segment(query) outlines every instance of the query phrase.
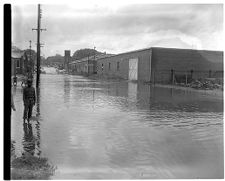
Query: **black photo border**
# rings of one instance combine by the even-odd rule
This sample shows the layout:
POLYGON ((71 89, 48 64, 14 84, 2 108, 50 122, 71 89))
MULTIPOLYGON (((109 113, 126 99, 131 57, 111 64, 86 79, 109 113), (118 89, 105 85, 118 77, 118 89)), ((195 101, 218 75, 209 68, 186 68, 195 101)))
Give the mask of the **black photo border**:
POLYGON ((4 83, 3 87, 3 103, 4 101, 3 108, 4 112, 3 113, 3 137, 4 141, 3 154, 3 174, 4 180, 10 180, 10 168, 11 148, 11 97, 11 21, 11 4, 4 4, 3 9, 3 61, 3 79, 4 83))

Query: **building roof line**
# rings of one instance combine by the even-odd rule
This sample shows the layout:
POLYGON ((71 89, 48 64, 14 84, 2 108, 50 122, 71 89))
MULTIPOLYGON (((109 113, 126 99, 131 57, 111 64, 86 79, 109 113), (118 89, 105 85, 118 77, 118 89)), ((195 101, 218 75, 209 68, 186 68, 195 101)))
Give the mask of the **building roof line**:
POLYGON ((112 57, 114 57, 125 54, 138 52, 154 49, 166 49, 181 50, 186 50, 193 51, 197 51, 204 52, 202 51, 207 52, 222 52, 224 51, 209 50, 205 50, 189 49, 175 48, 159 47, 150 47, 146 48, 135 50, 130 51, 121 53, 106 57, 104 57, 96 59, 97 61, 101 59, 112 57))
POLYGON ((130 51, 117 54, 112 55, 107 57, 104 57, 96 59, 97 61, 101 59, 112 57, 114 57, 125 54, 138 52, 142 51, 149 50, 152 48, 150 47, 148 48, 147 48, 135 50, 130 51))
POLYGON ((97 60, 100 58, 107 57, 109 57, 113 54, 96 54, 98 55, 94 55, 87 57, 85 57, 81 59, 75 60, 69 63, 70 64, 74 64, 84 62, 88 60, 90 61, 97 60))

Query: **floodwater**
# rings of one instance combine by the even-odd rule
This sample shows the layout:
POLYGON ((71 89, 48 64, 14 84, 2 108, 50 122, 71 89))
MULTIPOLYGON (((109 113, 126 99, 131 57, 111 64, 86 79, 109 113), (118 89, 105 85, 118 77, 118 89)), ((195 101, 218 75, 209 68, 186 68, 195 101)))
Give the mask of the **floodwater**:
POLYGON ((33 117, 31 122, 32 132, 27 132, 27 127, 23 125, 23 116, 22 89, 20 85, 13 89, 16 108, 16 112, 12 112, 12 138, 15 142, 15 151, 18 156, 25 152, 48 158, 49 162, 58 168, 50 179, 146 179, 195 178, 223 178, 223 101, 222 97, 208 95, 196 92, 156 87, 124 81, 116 82, 93 80, 80 76, 70 75, 42 74, 40 80, 40 88, 36 90, 38 99, 33 111, 33 117))

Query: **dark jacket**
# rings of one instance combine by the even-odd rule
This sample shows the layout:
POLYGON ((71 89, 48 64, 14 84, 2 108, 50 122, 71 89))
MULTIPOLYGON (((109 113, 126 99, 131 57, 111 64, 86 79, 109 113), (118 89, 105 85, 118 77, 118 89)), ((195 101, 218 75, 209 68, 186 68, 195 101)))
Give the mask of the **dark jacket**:
POLYGON ((25 87, 23 91, 23 100, 25 104, 30 103, 35 104, 36 100, 35 91, 34 87, 25 87))

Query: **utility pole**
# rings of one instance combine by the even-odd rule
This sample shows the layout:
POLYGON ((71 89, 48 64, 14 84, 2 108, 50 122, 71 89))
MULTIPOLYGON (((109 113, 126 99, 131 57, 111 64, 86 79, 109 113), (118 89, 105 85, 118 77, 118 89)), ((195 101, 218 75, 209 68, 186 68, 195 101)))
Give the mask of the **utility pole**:
POLYGON ((36 87, 40 86, 39 85, 40 73, 40 45, 41 47, 40 40, 40 31, 46 31, 46 29, 42 29, 40 28, 41 26, 41 16, 42 10, 41 12, 40 4, 38 4, 38 14, 37 25, 37 29, 33 29, 31 30, 36 30, 37 32, 37 72, 36 83, 36 87))
POLYGON ((32 74, 32 65, 31 52, 31 41, 32 43, 31 39, 29 42, 30 42, 30 47, 29 45, 30 50, 30 54, 29 65, 29 70, 32 74))
POLYGON ((96 67, 95 56, 96 56, 95 49, 96 47, 94 45, 94 56, 93 67, 93 71, 94 75, 96 71, 96 67))

